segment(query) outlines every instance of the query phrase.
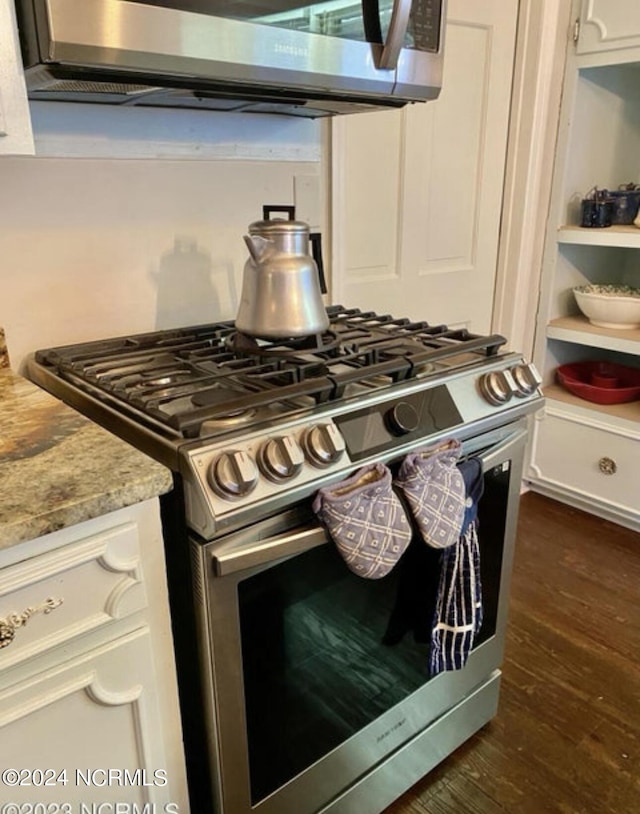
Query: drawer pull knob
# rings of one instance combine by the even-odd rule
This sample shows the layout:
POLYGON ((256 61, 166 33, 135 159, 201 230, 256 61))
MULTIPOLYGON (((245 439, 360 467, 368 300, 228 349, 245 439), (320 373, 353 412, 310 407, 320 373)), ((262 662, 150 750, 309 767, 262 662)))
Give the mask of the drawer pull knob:
POLYGON ((17 630, 25 625, 32 616, 38 613, 48 614, 63 603, 63 599, 48 598, 36 606, 30 606, 20 613, 15 612, 10 614, 4 618, 0 618, 0 649, 8 646, 13 642, 17 630))
POLYGON ((608 457, 602 457, 598 463, 599 468, 602 473, 606 475, 611 475, 615 474, 617 470, 617 466, 614 460, 608 457))

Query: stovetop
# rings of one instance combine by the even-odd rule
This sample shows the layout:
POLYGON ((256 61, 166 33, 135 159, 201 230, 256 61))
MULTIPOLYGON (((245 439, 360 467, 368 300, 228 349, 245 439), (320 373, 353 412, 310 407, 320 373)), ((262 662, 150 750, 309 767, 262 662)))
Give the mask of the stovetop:
POLYGON ((329 331, 297 341, 264 341, 238 334, 232 321, 103 340, 38 351, 29 369, 31 378, 84 414, 178 472, 184 482, 187 523, 207 540, 227 529, 309 498, 321 485, 349 475, 356 467, 375 461, 393 461, 411 450, 452 435, 462 440, 498 431, 535 410, 542 402, 537 371, 518 354, 502 350, 506 340, 498 335, 478 336, 467 331, 331 305, 329 331))
POLYGON ((104 340, 36 352, 36 363, 168 438, 209 438, 242 426, 250 426, 317 405, 346 398, 433 373, 472 364, 497 354, 505 339, 499 335, 479 336, 462 329, 452 329, 338 306, 329 306, 330 328, 326 333, 298 340, 264 341, 236 333, 233 321, 104 340))

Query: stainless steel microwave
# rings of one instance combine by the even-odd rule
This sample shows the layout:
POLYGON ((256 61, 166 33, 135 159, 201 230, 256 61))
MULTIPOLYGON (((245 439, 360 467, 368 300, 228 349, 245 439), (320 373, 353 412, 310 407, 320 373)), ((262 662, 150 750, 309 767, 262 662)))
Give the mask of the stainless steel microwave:
POLYGON ((446 0, 184 0, 15 0, 28 92, 31 99, 96 102, 143 106, 182 107, 219 110, 286 113, 290 115, 317 116, 402 105, 436 98, 441 88, 446 0))

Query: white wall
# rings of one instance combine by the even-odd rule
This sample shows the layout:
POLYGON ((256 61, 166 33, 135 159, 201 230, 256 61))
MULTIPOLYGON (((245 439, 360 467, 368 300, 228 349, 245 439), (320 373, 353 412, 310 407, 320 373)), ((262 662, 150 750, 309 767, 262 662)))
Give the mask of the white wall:
MULTIPOLYGON (((294 186, 308 190, 307 177, 321 183, 322 169, 319 126, 305 132, 306 145, 290 144, 291 128, 300 126, 248 116, 229 130, 228 121, 217 139, 213 115, 205 154, 227 154, 253 156, 247 159, 76 157, 80 155, 127 154, 127 134, 109 138, 85 137, 59 119, 35 134, 44 157, 0 157, 0 188, 3 200, 0 228, 0 326, 4 326, 13 369, 20 370, 27 355, 39 347, 235 317, 246 251, 242 238, 250 221, 261 219, 263 203, 294 203, 294 186), (53 157, 68 144, 74 157, 53 157), (62 137, 66 126, 70 137, 62 137)), ((162 130, 163 155, 174 153, 190 156, 178 127, 162 130)), ((205 139, 192 136, 194 157, 205 139)))

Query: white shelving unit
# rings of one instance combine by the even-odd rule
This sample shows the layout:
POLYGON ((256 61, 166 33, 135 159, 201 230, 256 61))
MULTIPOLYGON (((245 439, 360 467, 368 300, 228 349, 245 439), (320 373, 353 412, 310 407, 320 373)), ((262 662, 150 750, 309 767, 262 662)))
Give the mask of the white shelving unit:
POLYGON ((590 283, 628 284, 640 288, 640 228, 633 225, 602 228, 580 228, 580 202, 594 186, 612 189, 629 182, 640 183, 640 10, 635 0, 575 0, 576 37, 568 47, 549 222, 547 230, 534 358, 543 375, 543 386, 547 400, 544 412, 535 420, 527 478, 533 489, 626 526, 640 530, 640 400, 621 404, 602 405, 573 396, 556 382, 556 368, 562 364, 587 360, 616 362, 640 368, 640 330, 611 330, 593 326, 580 313, 572 293, 573 286, 590 283))

